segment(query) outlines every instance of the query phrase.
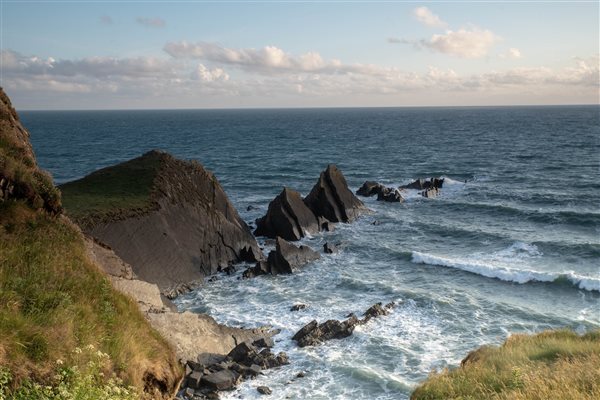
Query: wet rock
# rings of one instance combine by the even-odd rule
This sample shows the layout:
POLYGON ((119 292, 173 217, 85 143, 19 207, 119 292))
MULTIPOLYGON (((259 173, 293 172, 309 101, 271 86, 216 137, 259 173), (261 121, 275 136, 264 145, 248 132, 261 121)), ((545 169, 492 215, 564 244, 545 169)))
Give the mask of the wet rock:
POLYGON ((368 197, 379 194, 380 191, 384 189, 384 186, 377 182, 373 181, 367 181, 363 183, 363 185, 357 190, 356 194, 361 196, 368 197))
POLYGON ((248 211, 254 210, 255 208, 254 206, 250 205, 248 205, 246 209, 248 211))
POLYGON ((415 189, 420 190, 432 188, 436 188, 438 189, 442 188, 444 182, 444 178, 431 178, 428 180, 420 178, 406 185, 400 186, 399 189, 415 189))
POLYGON ((306 376, 306 373, 304 371, 300 371, 296 376, 296 378, 302 378, 306 376))
POLYGON ((309 194, 303 201, 313 213, 318 217, 323 217, 332 222, 351 222, 356 219, 359 215, 366 211, 366 207, 349 189, 346 181, 341 171, 334 165, 330 164, 320 175, 319 179, 309 194))
POLYGON ((247 269, 243 272, 242 277, 243 279, 247 279, 262 275, 268 274, 269 273, 268 264, 266 261, 258 261, 255 266, 247 269))
POLYGON ((340 339, 351 335, 355 327, 360 321, 354 316, 344 321, 333 320, 329 320, 319 325, 316 321, 312 321, 297 332, 292 339, 296 341, 300 347, 315 345, 327 340, 336 339, 340 339))
POLYGON ((299 311, 307 308, 307 305, 305 304, 294 304, 290 309, 290 311, 299 311))
POLYGON ((430 188, 429 188, 420 193, 423 197, 427 198, 431 198, 436 197, 439 195, 440 191, 438 188, 432 188, 434 187, 430 188))
POLYGON ((273 238, 280 237, 290 241, 295 241, 304 237, 308 234, 320 231, 321 225, 313 212, 304 203, 301 196, 298 192, 288 188, 284 188, 282 192, 269 204, 267 214, 263 217, 256 220, 257 227, 255 231, 255 235, 273 238))
POLYGON ((404 198, 402 197, 401 193, 398 189, 390 188, 383 188, 378 194, 377 200, 379 201, 394 202, 403 202, 404 198))
POLYGON ((222 272, 226 273, 228 275, 232 275, 234 274, 236 270, 234 266, 232 265, 222 269, 222 272))
POLYGON ((338 249, 336 245, 328 243, 325 243, 323 246, 323 251, 328 254, 333 254, 338 252, 338 249))
POLYGON ((191 388, 186 388, 183 392, 183 397, 187 399, 191 399, 193 398, 195 394, 195 390, 191 388))
POLYGON ((247 342, 241 342, 233 349, 228 353, 227 357, 237 362, 247 362, 250 358, 252 356, 257 353, 256 348, 251 344, 247 342))
POLYGON ((306 246, 297 247, 278 237, 276 240, 276 250, 270 252, 267 261, 268 266, 267 267, 269 272, 274 275, 281 274, 288 274, 293 273, 293 269, 320 258, 318 253, 306 246))
POLYGON ((258 392, 264 395, 270 395, 272 394, 272 390, 269 387, 265 386, 258 386, 257 389, 258 392))

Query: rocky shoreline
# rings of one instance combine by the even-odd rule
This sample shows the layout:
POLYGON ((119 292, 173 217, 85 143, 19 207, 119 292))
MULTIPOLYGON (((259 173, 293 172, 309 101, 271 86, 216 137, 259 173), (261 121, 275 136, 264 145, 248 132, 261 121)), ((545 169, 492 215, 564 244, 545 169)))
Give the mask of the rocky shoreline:
MULTIPOLYGON (((115 288, 132 297, 153 327, 171 344, 185 369, 185 376, 180 384, 178 399, 216 399, 219 391, 232 390, 242 381, 255 378, 265 370, 285 366, 291 362, 285 353, 272 354, 274 331, 267 327, 252 329, 233 328, 219 324, 208 315, 179 312, 170 300, 216 277, 216 273, 232 274, 238 262, 256 262, 241 274, 244 280, 265 275, 290 274, 321 257, 321 253, 304 245, 299 246, 289 243, 320 232, 334 230, 337 223, 351 223, 361 215, 370 211, 350 190, 342 173, 335 165, 328 165, 306 197, 287 187, 270 202, 266 215, 257 219, 254 234, 274 240, 275 249, 265 255, 250 230, 228 199, 216 178, 199 164, 180 161, 165 153, 153 150, 139 158, 97 172, 76 182, 63 185, 68 194, 74 187, 96 181, 105 174, 118 175, 125 164, 139 169, 150 162, 158 165, 153 172, 151 196, 152 206, 145 211, 131 214, 119 213, 119 218, 85 218, 81 228, 87 236, 86 243, 89 257, 99 265, 109 277, 115 288)), ((320 324, 315 320, 300 329, 292 338, 300 347, 317 345, 331 339, 342 339, 352 334, 356 326, 368 323, 370 319, 389 314, 395 305, 378 303, 369 308, 360 319, 352 313, 344 320, 329 320, 320 324)), ((432 178, 428 180, 420 179, 404 187, 388 188, 376 182, 368 181, 355 193, 364 196, 378 195, 378 201, 403 202, 402 191, 408 189, 424 190, 420 194, 429 198, 442 187, 443 179, 432 178)), ((326 242, 321 252, 325 255, 336 253, 339 247, 326 242)), ((272 394, 269 387, 258 387, 260 394, 272 394)), ((290 312, 301 310, 307 305, 292 305, 290 312)))

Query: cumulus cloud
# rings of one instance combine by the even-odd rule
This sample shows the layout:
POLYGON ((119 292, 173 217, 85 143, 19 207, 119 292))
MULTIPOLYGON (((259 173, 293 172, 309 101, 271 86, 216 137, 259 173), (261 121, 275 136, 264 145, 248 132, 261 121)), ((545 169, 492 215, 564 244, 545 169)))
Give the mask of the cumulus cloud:
POLYGON ((440 17, 434 14, 426 7, 418 7, 413 10, 413 16, 421 23, 427 26, 437 28, 445 28, 447 25, 447 23, 440 19, 440 17))
POLYGON ((477 28, 467 29, 462 28, 456 31, 449 30, 444 34, 435 34, 428 40, 420 40, 420 46, 439 52, 463 58, 480 58, 486 56, 491 47, 500 39, 491 30, 477 28))
POLYGON ((507 69, 476 74, 461 74, 454 70, 432 66, 424 71, 409 71, 399 67, 368 64, 346 64, 335 60, 326 62, 318 53, 310 52, 296 57, 278 48, 248 49, 233 50, 214 45, 202 46, 177 46, 167 46, 169 54, 174 53, 173 57, 155 58, 149 57, 127 58, 96 57, 69 60, 22 55, 13 51, 1 51, 5 86, 13 92, 27 93, 31 101, 41 102, 43 98, 50 99, 52 93, 62 93, 77 107, 97 96, 107 101, 128 99, 130 105, 155 99, 161 102, 171 99, 172 103, 151 103, 156 107, 171 107, 185 103, 188 107, 203 101, 203 106, 210 106, 211 99, 220 98, 224 105, 238 105, 242 97, 257 106, 257 99, 263 99, 265 104, 280 105, 277 99, 311 99, 308 105, 334 98, 349 102, 374 97, 396 104, 393 99, 402 98, 409 102, 418 95, 426 102, 444 96, 479 96, 482 100, 499 93, 508 96, 519 96, 525 93, 538 95, 537 100, 543 102, 550 98, 560 100, 554 94, 577 95, 580 102, 597 101, 599 88, 599 56, 573 59, 569 68, 555 69, 544 67, 507 69))
POLYGON ((229 75, 221 68, 216 68, 210 69, 203 65, 204 64, 199 64, 196 69, 192 73, 192 79, 197 80, 201 80, 206 82, 221 81, 229 81, 229 75))
POLYGON ((249 48, 243 49, 233 49, 224 47, 217 44, 205 42, 190 43, 184 42, 169 42, 164 47, 164 51, 175 59, 201 59, 213 62, 237 66, 249 70, 264 72, 282 71, 293 72, 332 72, 340 67, 341 63, 337 60, 325 61, 317 52, 309 52, 296 57, 275 46, 266 46, 260 49, 249 48))
POLYGON ((166 22, 164 19, 156 17, 155 18, 141 17, 137 17, 136 20, 137 23, 146 27, 153 28, 162 28, 166 26, 166 22))
POLYGON ((521 51, 519 49, 515 48, 510 48, 505 52, 500 54, 499 57, 505 59, 518 59, 522 57, 521 51))

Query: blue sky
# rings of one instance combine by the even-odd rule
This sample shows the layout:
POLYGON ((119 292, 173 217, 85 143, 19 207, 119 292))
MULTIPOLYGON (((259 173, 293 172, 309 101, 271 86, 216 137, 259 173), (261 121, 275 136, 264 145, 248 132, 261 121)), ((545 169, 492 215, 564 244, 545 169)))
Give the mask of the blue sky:
POLYGON ((35 1, 2 1, 2 83, 17 106, 26 109, 274 107, 559 104, 598 103, 599 2, 185 2, 35 1))

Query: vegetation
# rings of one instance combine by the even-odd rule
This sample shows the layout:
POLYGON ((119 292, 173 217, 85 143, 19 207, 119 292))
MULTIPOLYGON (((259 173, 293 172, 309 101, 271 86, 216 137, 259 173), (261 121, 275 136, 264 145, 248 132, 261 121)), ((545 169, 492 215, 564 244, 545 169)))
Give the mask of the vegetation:
POLYGON ((513 335, 500 347, 483 347, 469 354, 459 368, 434 373, 416 389, 411 398, 415 400, 454 399, 504 399, 521 400, 566 399, 575 400, 600 399, 600 329, 580 336, 570 330, 546 331, 536 335, 513 335))
POLYGON ((15 390, 30 381, 52 385, 52 378, 57 372, 56 359, 80 368, 79 358, 73 356, 73 349, 91 344, 111 357, 105 366, 107 377, 114 373, 127 384, 139 388, 169 390, 180 373, 174 354, 163 339, 150 327, 132 300, 114 290, 108 278, 87 258, 82 235, 67 219, 32 210, 22 201, 0 202, 0 364, 11 373, 10 387, 15 390))
POLYGON ((110 217, 129 216, 133 213, 143 212, 152 207, 151 196, 154 184, 153 183, 161 163, 160 153, 150 152, 139 158, 120 164, 99 170, 79 180, 67 183, 60 186, 63 196, 63 203, 68 215, 80 223, 84 223, 110 217))

